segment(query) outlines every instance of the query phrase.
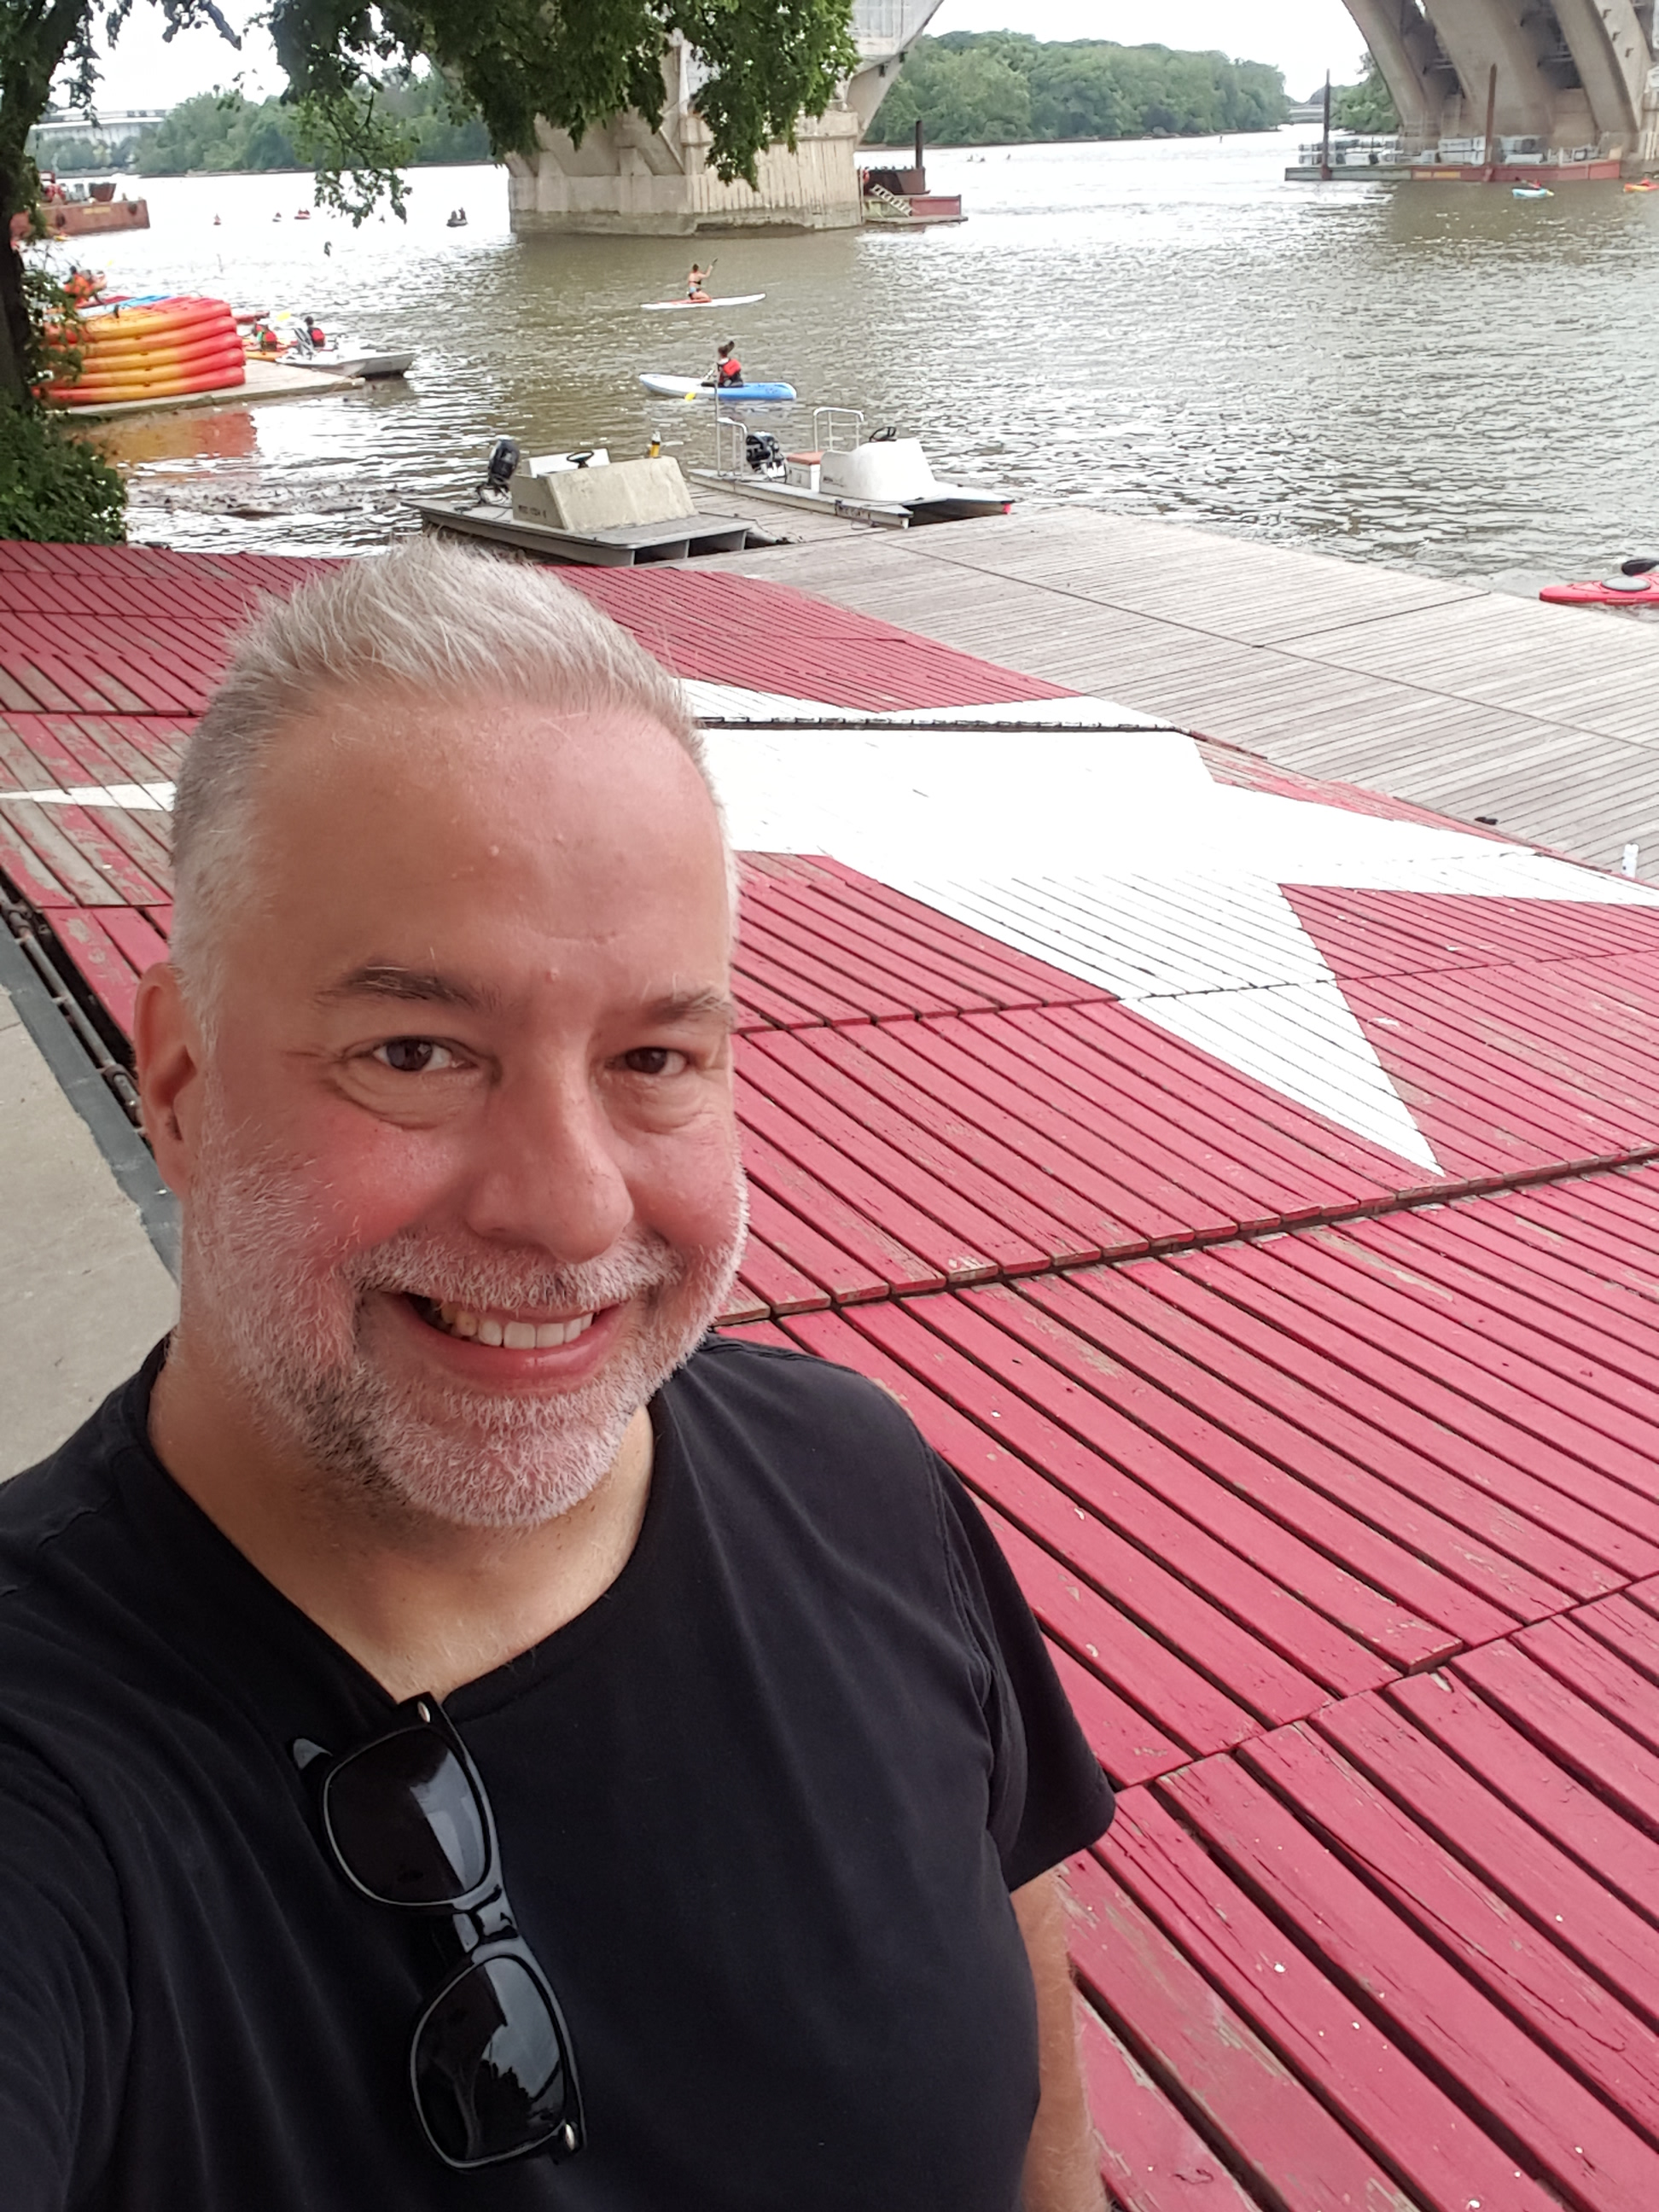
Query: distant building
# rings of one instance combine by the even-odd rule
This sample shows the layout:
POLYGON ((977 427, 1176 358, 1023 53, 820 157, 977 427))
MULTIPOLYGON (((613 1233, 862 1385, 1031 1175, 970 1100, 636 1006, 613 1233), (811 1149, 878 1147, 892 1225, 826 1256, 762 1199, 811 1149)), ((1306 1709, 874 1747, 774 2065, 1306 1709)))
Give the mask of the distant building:
POLYGON ((27 151, 43 170, 52 168, 55 156, 85 149, 95 161, 113 163, 166 119, 167 108, 100 110, 95 116, 56 114, 37 124, 27 136, 27 151))

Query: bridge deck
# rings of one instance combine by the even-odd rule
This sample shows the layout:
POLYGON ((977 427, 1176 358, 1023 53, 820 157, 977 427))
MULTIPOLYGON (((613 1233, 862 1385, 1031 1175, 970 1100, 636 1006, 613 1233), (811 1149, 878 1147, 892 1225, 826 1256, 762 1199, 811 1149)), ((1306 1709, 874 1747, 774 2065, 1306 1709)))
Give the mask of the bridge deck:
POLYGON ((1604 866, 1616 866, 1628 842, 1643 847, 1645 874, 1659 871, 1659 629, 1636 617, 1557 608, 1480 588, 1135 518, 1077 508, 798 547, 716 563, 775 580, 1260 753, 1309 775, 1358 781, 1467 821, 1495 817, 1503 830, 1604 866))

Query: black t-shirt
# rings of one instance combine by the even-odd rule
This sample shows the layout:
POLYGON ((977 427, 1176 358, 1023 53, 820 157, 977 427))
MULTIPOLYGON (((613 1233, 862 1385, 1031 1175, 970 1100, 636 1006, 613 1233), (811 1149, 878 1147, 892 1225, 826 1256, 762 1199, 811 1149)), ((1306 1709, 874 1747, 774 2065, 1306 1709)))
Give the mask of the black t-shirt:
POLYGON ((1111 1804, 1000 1553, 960 1487, 885 1394, 843 1370, 795 1355, 712 1339, 654 1401, 655 1474, 638 1546, 611 1589, 547 1641, 446 1700, 489 1790, 516 1916, 562 1998, 581 2075, 589 2141, 576 2158, 453 2172, 420 2140, 404 2072, 412 2021, 444 1970, 425 1928, 354 1893, 320 1845, 312 1798, 287 1749, 299 1735, 343 1750, 383 1727, 392 1701, 355 1662, 269 1584, 174 1485, 148 1448, 145 1414, 159 1353, 52 1458, 0 1491, 0 2200, 6 2212, 1012 2212, 1036 2090, 1032 1994, 1008 1893, 1099 1833, 1111 1804))

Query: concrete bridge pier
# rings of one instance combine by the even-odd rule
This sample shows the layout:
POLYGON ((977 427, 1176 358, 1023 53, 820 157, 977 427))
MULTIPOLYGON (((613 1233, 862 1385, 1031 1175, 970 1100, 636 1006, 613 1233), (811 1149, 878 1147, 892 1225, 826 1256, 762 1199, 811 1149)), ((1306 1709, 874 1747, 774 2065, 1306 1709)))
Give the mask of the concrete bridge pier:
POLYGON ((1494 137, 1536 139, 1547 152, 1592 148, 1601 159, 1659 160, 1659 77, 1653 49, 1654 0, 1346 0, 1394 98, 1408 141, 1430 147, 1441 138, 1483 137, 1495 70, 1494 137))
POLYGON ((538 124, 538 153, 532 159, 509 156, 510 215, 514 230, 670 234, 750 228, 808 229, 857 227, 864 219, 856 158, 861 138, 910 46, 935 12, 941 0, 854 0, 854 33, 862 62, 824 115, 798 120, 796 149, 772 146, 759 159, 757 186, 721 182, 712 166, 710 133, 695 103, 707 72, 696 52, 677 39, 664 54, 665 107, 661 125, 654 129, 638 113, 625 113, 586 135, 579 148, 564 131, 538 124))

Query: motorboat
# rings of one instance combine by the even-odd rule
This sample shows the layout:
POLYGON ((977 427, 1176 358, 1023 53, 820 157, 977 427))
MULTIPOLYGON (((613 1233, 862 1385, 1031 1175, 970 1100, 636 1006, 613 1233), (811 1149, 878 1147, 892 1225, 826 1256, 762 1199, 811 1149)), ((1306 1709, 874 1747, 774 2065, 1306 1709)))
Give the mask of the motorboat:
POLYGON ((289 355, 289 365, 324 370, 335 374, 370 380, 403 378, 413 364, 416 357, 412 352, 376 352, 356 350, 348 345, 337 345, 289 355))
POLYGON ((656 453, 613 464, 605 447, 523 459, 514 441, 501 439, 490 454, 486 477, 467 506, 417 502, 423 526, 436 532, 471 537, 556 563, 617 567, 676 562, 700 556, 744 551, 783 542, 741 518, 698 511, 677 461, 656 453))
POLYGON ((288 366, 313 368, 331 374, 364 380, 395 379, 404 376, 416 359, 413 352, 380 351, 342 336, 327 340, 309 318, 286 312, 253 320, 254 333, 248 348, 265 357, 279 356, 288 366), (275 345, 262 342, 261 333, 268 333, 275 345))
POLYGON ((812 447, 789 453, 772 435, 750 431, 739 418, 723 415, 717 419, 716 467, 692 473, 756 496, 890 526, 903 527, 1007 514, 1014 495, 1006 490, 943 482, 935 477, 921 442, 886 428, 864 438, 864 415, 858 409, 820 408, 814 410, 812 447))

